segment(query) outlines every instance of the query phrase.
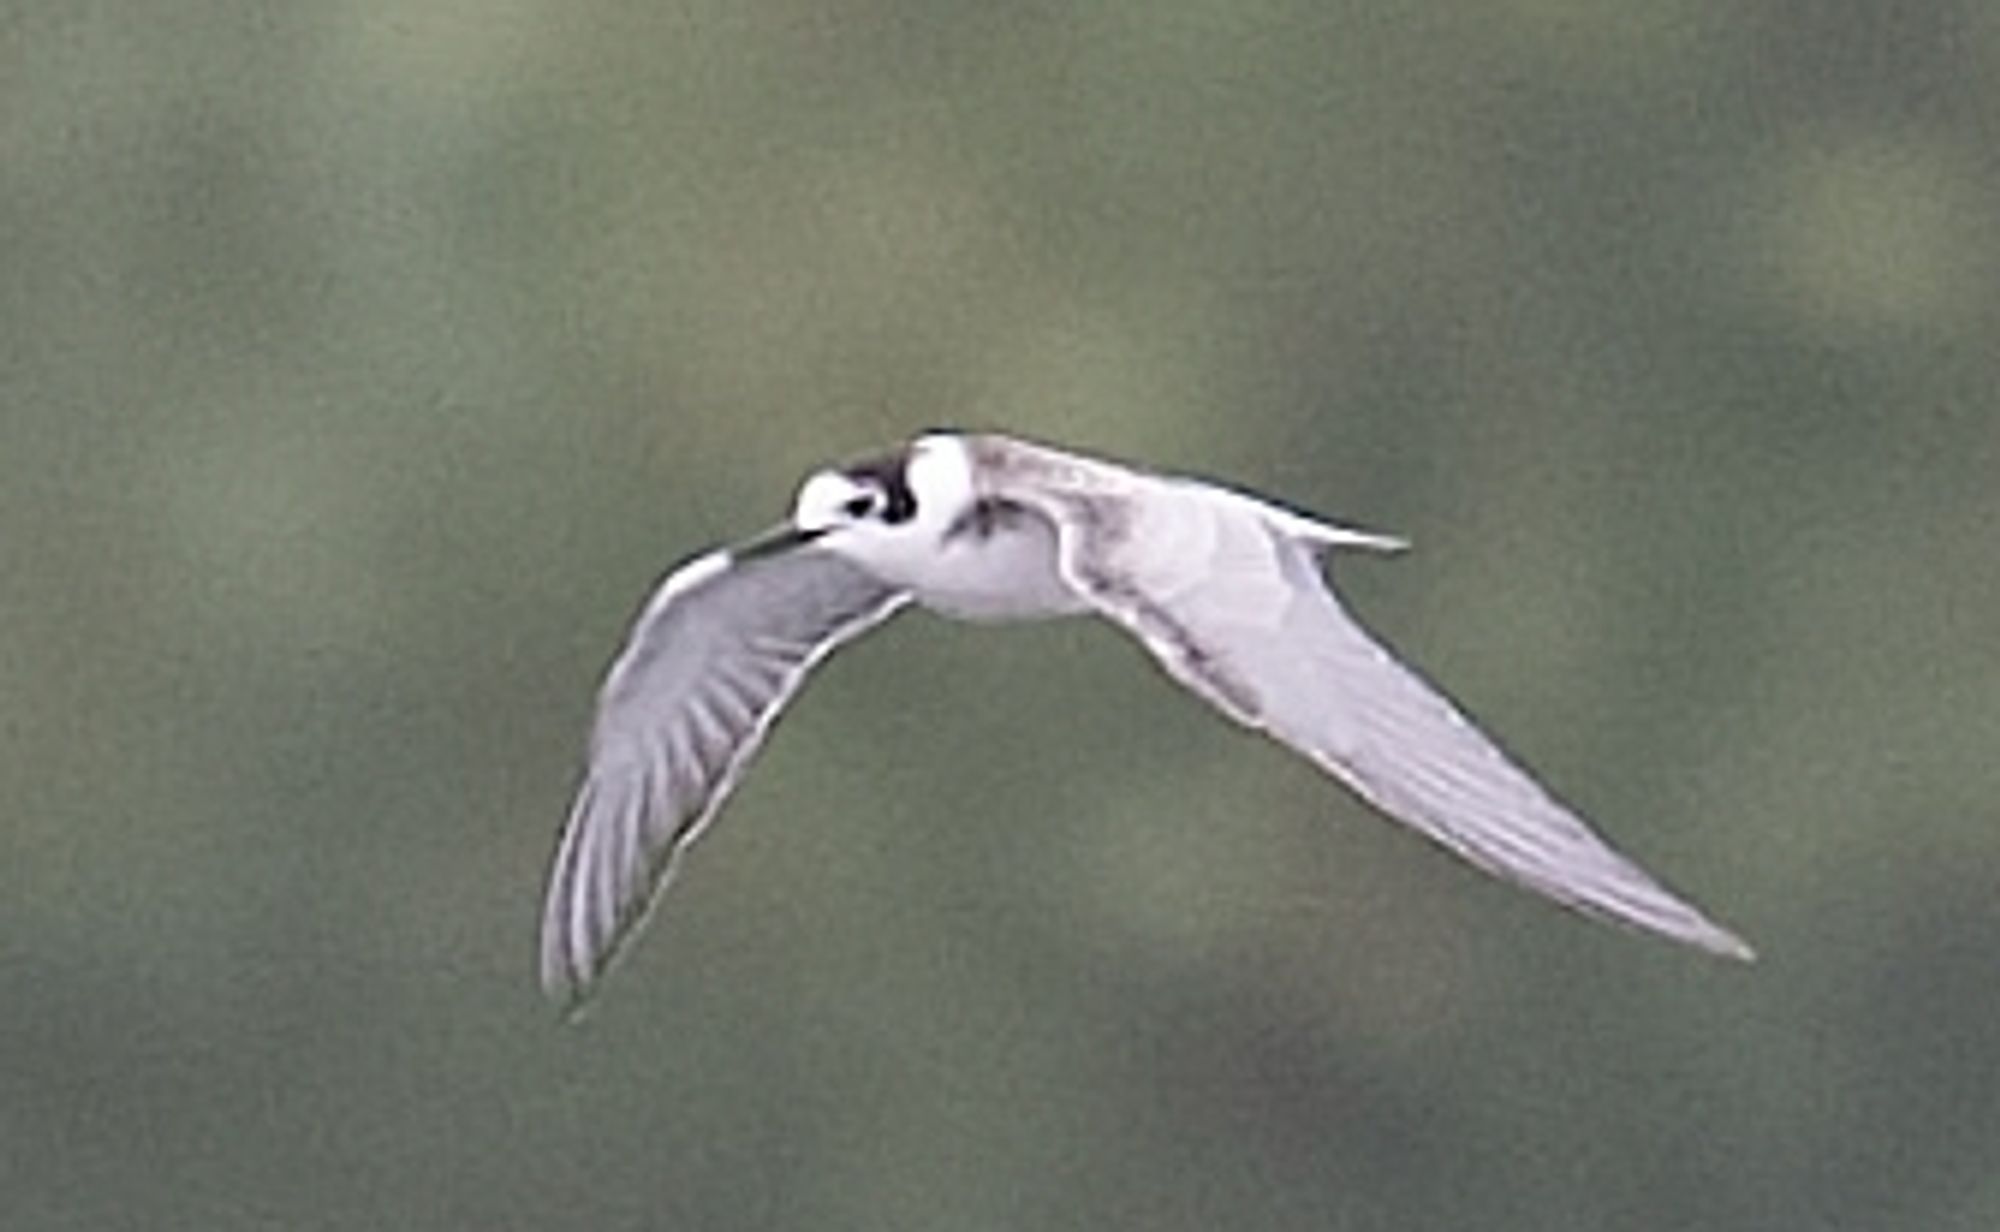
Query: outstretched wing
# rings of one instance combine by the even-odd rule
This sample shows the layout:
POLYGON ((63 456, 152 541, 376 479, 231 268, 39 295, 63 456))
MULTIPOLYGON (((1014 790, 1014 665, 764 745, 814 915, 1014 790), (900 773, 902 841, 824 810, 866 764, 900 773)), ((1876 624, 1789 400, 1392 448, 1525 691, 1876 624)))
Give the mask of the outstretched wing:
POLYGON ((719 551, 690 562, 671 574, 651 597, 602 687, 585 773, 557 847, 549 878, 541 929, 540 975, 551 996, 579 1002, 642 920, 684 850, 700 835, 810 668, 828 652, 894 613, 907 597, 832 554, 804 546, 755 558, 719 551))
POLYGON ((1294 514, 1269 515, 1251 498, 1188 481, 1146 476, 998 438, 982 438, 986 476, 993 493, 1038 509, 1057 525, 1064 573, 1100 612, 1132 632, 1176 679, 1243 724, 1269 733, 1344 782, 1388 816, 1406 823, 1484 870, 1577 909, 1728 956, 1750 959, 1750 948, 1616 851, 1484 735, 1448 698, 1395 658, 1345 612, 1320 573, 1317 550, 1335 541, 1328 534, 1301 534, 1294 514))

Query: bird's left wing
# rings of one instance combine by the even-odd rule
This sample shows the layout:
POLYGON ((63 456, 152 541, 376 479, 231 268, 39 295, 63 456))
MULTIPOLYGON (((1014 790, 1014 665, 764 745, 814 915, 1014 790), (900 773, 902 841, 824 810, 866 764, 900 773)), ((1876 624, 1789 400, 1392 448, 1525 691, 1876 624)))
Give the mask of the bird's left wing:
POLYGON ((1033 508, 1055 524, 1063 575, 1102 614, 1132 632, 1172 676, 1237 721, 1275 737, 1342 781, 1388 816, 1409 825, 1482 869, 1577 909, 1728 956, 1748 958, 1750 948, 1620 854, 1485 736, 1446 696, 1396 659, 1347 613, 1322 578, 1318 553, 1328 546, 1393 547, 1396 541, 1311 521, 1219 487, 1146 474, 1005 438, 979 438, 974 457, 985 496, 1033 508))
POLYGON ((601 690, 586 770, 556 850, 546 894, 540 945, 540 979, 552 996, 578 1002, 638 925, 664 885, 680 852, 697 838, 729 794, 741 770, 813 665, 834 649, 897 611, 907 596, 830 553, 807 545, 765 553, 714 552, 680 567, 659 586, 633 627, 601 690))

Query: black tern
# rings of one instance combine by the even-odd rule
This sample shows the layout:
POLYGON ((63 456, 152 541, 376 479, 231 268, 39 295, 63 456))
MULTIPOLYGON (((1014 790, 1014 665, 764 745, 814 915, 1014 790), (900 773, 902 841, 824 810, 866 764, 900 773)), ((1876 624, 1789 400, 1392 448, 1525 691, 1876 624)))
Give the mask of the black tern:
POLYGON ((553 858, 541 927, 540 977, 550 995, 575 1006, 642 922, 685 853, 712 820, 780 712, 817 661, 913 602, 966 621, 1005 621, 1093 613, 1132 633, 1171 676, 1231 719, 1281 741, 1372 804, 1480 868, 1572 908, 1732 958, 1751 959, 1751 948, 1614 849, 1479 731, 1454 704, 1371 637, 1340 604, 1322 572, 1321 555, 1336 550, 1400 552, 1403 540, 1309 518, 1234 489, 1130 467, 1000 435, 931 433, 879 458, 814 472, 801 486, 789 520, 758 540, 699 556, 670 573, 644 607, 601 689, 586 769, 553 858))

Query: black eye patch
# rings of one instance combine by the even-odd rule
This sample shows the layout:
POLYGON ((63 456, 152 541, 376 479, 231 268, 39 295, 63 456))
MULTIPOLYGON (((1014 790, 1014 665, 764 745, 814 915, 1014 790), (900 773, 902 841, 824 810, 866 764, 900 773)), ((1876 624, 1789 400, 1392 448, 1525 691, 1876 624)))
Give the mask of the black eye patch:
MULTIPOLYGON (((868 482, 878 487, 885 502, 882 507, 882 520, 889 524, 899 524, 909 520, 916 514, 916 501, 908 485, 905 470, 909 458, 906 450, 856 462, 843 468, 843 473, 857 481, 868 482)), ((868 509, 854 510, 853 503, 869 498, 855 497, 844 508, 852 516, 864 516, 868 509)))
POLYGON ((866 516, 872 509, 874 505, 874 497, 867 495, 861 495, 848 499, 842 506, 842 510, 847 516, 857 518, 866 516))

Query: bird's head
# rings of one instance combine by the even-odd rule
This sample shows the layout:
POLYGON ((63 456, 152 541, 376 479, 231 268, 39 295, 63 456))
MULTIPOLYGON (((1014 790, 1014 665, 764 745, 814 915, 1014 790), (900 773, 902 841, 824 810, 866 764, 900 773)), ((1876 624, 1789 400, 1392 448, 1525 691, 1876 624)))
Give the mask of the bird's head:
POLYGON ((935 552, 944 533, 970 508, 975 499, 972 469, 964 440, 949 433, 931 433, 890 452, 814 472, 800 485, 791 516, 792 531, 892 579, 906 571, 899 566, 935 552))

